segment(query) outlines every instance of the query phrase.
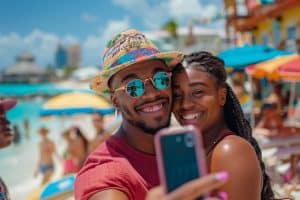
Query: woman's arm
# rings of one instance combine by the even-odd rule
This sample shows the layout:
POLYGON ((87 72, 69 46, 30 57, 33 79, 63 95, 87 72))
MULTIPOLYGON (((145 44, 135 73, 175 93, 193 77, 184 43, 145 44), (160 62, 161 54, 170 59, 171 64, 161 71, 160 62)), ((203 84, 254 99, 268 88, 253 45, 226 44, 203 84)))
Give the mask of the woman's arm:
POLYGON ((216 146, 211 155, 210 160, 210 172, 221 171, 227 171, 230 177, 228 181, 225 185, 220 188, 221 191, 225 191, 228 195, 228 199, 233 200, 260 200, 261 193, 263 180, 262 179, 262 173, 260 165, 254 149, 251 144, 244 139, 240 137, 235 135, 231 135, 226 137, 216 146))

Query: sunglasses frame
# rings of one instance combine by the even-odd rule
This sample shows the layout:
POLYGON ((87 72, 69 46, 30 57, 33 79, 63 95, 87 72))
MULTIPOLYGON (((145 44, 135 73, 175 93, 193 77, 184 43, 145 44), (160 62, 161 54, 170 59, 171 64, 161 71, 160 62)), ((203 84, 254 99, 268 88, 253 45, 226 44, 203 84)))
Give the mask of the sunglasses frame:
MULTIPOLYGON (((172 74, 172 72, 160 71, 157 72, 151 77, 144 79, 145 80, 139 79, 133 79, 124 85, 119 87, 120 88, 117 88, 113 90, 112 89, 112 93, 116 92, 117 91, 124 91, 125 89, 125 93, 129 96, 133 98, 138 98, 142 96, 145 92, 145 88, 143 94, 141 96, 137 96, 135 97, 131 95, 127 92, 126 88, 129 82, 136 80, 141 80, 143 83, 145 87, 146 83, 146 82, 150 80, 152 84, 152 85, 155 89, 160 90, 155 86, 153 78, 156 74, 161 73, 161 72, 166 73, 169 78, 169 83, 168 87, 164 88, 167 89, 169 87, 170 87, 171 78, 172 74)), ((162 90, 164 90, 163 88, 162 90)))

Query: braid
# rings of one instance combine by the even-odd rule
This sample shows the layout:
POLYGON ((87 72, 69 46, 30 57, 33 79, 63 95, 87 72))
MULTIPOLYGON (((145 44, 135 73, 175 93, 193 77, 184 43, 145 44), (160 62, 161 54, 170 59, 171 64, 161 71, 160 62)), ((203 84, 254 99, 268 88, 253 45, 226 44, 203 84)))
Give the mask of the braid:
POLYGON ((238 135, 246 139, 253 147, 255 151, 260 164, 263 176, 263 188, 261 194, 261 199, 264 200, 270 200, 274 199, 274 195, 273 191, 271 187, 270 179, 266 172, 264 163, 262 160, 262 155, 261 150, 256 140, 252 135, 252 131, 251 127, 249 123, 246 119, 244 115, 239 102, 236 96, 229 85, 227 84, 226 83, 227 93, 226 102, 224 106, 224 112, 225 120, 227 124, 229 129, 238 135))
POLYGON ((239 136, 247 140, 253 147, 256 153, 257 157, 259 161, 263 176, 263 188, 261 194, 261 200, 270 200, 274 199, 274 194, 271 185, 269 176, 266 173, 265 166, 262 160, 262 156, 260 148, 256 140, 252 135, 252 131, 251 127, 249 123, 246 119, 243 112, 240 104, 236 96, 229 85, 226 82, 227 74, 224 67, 224 61, 212 55, 210 52, 196 52, 186 56, 185 57, 182 63, 183 67, 192 67, 197 69, 208 73, 212 75, 216 78, 218 85, 226 88, 227 90, 226 102, 224 106, 224 117, 227 125, 229 129, 239 136))

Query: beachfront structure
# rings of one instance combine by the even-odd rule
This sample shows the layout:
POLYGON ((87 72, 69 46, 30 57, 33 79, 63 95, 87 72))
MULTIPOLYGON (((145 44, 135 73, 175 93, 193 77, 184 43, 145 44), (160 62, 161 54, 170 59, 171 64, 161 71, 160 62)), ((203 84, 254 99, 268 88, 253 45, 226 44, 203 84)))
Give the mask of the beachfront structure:
POLYGON ((74 44, 67 48, 68 54, 68 66, 73 66, 78 67, 80 66, 81 58, 81 49, 79 44, 74 44))
POLYGON ((195 51, 204 50, 209 51, 216 52, 220 51, 223 47, 222 46, 222 41, 225 35, 226 34, 221 31, 209 28, 206 28, 198 26, 194 26, 190 25, 186 27, 179 27, 177 30, 177 38, 172 37, 167 31, 162 30, 150 31, 144 33, 151 41, 157 45, 159 49, 163 51, 167 51, 177 49, 182 51, 188 53, 195 51))
POLYGON ((226 41, 232 45, 242 45, 246 43, 251 44, 261 44, 276 47, 276 48, 285 49, 296 52, 300 52, 300 0, 228 0, 224 0, 226 19, 226 41))
POLYGON ((16 64, 12 66, 5 68, 2 72, 0 76, 0 82, 13 83, 27 83, 46 82, 50 81, 54 78, 55 74, 55 71, 51 69, 41 68, 36 65, 35 60, 35 59, 31 53, 26 52, 21 54, 16 57, 16 64))
POLYGON ((58 44, 55 55, 56 67, 58 68, 62 68, 67 65, 68 59, 68 53, 66 49, 60 44, 58 44))

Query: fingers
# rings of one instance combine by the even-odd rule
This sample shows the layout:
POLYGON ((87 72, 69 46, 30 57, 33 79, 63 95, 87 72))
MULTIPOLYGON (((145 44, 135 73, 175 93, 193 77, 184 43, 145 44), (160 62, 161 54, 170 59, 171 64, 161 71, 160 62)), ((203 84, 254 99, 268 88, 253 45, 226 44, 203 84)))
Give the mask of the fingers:
POLYGON ((226 182, 228 178, 228 173, 226 172, 221 172, 219 173, 213 174, 205 176, 187 183, 182 186, 169 194, 166 199, 169 200, 193 199, 194 199, 211 191, 218 188, 226 182))

